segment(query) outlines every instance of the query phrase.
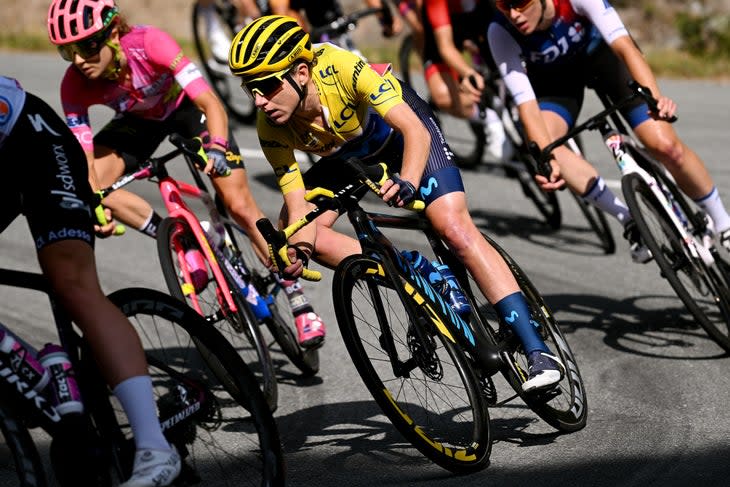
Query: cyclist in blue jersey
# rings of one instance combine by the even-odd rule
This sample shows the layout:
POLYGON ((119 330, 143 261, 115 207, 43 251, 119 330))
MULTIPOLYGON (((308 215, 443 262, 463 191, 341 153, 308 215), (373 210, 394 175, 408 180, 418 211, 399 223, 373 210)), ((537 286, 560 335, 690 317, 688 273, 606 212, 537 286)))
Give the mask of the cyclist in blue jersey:
POLYGON ((132 477, 119 487, 149 487, 170 485, 181 471, 181 459, 174 447, 169 444, 162 433, 144 351, 135 330, 121 311, 106 298, 99 284, 94 256, 94 229, 105 235, 112 234, 114 223, 93 227, 91 202, 93 195, 88 180, 88 168, 83 150, 63 120, 41 99, 25 91, 15 79, 0 76, 0 162, 4 163, 4 189, 0 194, 0 233, 21 213, 25 215, 34 241, 41 270, 47 278, 55 297, 80 329, 91 348, 102 375, 123 407, 133 433, 136 450, 132 477), (27 166, 16 162, 28 160, 33 160, 33 175, 29 177, 27 166))
MULTIPOLYGON (((501 14, 489 25, 488 40, 496 64, 518 106, 520 117, 529 139, 544 147, 567 132, 575 123, 582 105, 585 87, 590 86, 616 102, 631 94, 628 84, 631 79, 650 89, 658 102, 658 114, 650 113, 646 104, 639 100, 621 113, 638 138, 658 160, 665 165, 683 191, 697 203, 711 218, 715 236, 725 248, 730 249, 730 219, 712 179, 701 159, 678 136, 671 125, 664 120, 674 115, 677 108, 675 102, 662 94, 652 71, 615 10, 607 0, 496 0, 496 6, 501 14)), ((641 243, 637 227, 624 203, 609 189, 594 167, 564 146, 554 150, 553 171, 549 178, 537 177, 544 190, 554 190, 565 185, 591 203, 614 216, 624 225, 624 236, 630 241, 632 256, 636 262, 648 262, 652 255, 641 243)))

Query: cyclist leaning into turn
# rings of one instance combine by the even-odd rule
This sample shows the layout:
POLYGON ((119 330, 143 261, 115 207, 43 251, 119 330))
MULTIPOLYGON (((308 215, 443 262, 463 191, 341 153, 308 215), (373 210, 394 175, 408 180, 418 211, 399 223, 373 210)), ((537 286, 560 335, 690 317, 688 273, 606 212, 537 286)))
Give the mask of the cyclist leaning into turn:
MULTIPOLYGON (((243 87, 251 94, 258 110, 257 130, 261 146, 275 173, 284 198, 283 221, 290 223, 305 215, 311 207, 304 198, 306 187, 323 186, 335 191, 348 181, 342 178, 343 161, 354 155, 370 165, 383 161, 400 174, 385 183, 381 190, 382 197, 401 206, 418 196, 426 202, 425 214, 452 251, 465 263, 484 294, 502 317, 517 317, 511 324, 522 341, 529 360, 529 379, 522 387, 527 391, 554 386, 563 377, 564 367, 550 352, 531 323, 527 303, 505 262, 481 235, 469 215, 462 180, 427 103, 393 76, 389 64, 372 67, 355 55, 328 43, 312 45, 308 34, 289 16, 265 16, 254 21, 236 35, 231 46, 229 64, 232 74, 241 77, 243 87), (302 174, 294 155, 295 148, 322 156, 306 174, 302 174)), ((331 229, 337 215, 332 213, 305 227, 291 238, 288 251, 292 264, 281 271, 286 275, 299 275, 310 256, 326 266, 334 267, 346 256, 362 252, 357 241, 331 229)))
MULTIPOLYGON (((542 147, 566 133, 577 120, 587 85, 606 94, 616 102, 632 94, 627 84, 632 78, 650 89, 658 101, 659 113, 651 114, 645 104, 639 100, 622 113, 636 135, 655 157, 666 166, 682 190, 696 202, 710 217, 720 244, 730 249, 730 219, 712 179, 700 157, 681 141, 670 124, 660 119, 672 117, 676 110, 676 103, 661 93, 653 73, 613 7, 605 0, 496 0, 496 7, 501 13, 489 27, 488 38, 493 57, 507 86, 518 105, 520 117, 528 137, 542 147)), ((606 185, 593 166, 564 146, 554 150, 553 171, 549 179, 537 176, 544 190, 554 190, 565 184, 587 201, 617 218, 624 225, 634 261, 645 262, 651 259, 651 253, 640 242, 638 230, 625 205, 606 185)))
MULTIPOLYGON (((261 259, 267 260, 266 243, 254 224, 263 214, 251 194, 243 162, 228 126, 228 120, 223 106, 196 66, 184 55, 179 46, 167 33, 150 26, 130 26, 122 19, 113 0, 52 0, 48 14, 48 31, 51 42, 57 46, 63 58, 71 63, 61 83, 61 100, 67 123, 82 145, 89 161, 91 186, 95 190, 111 185, 121 175, 132 172, 149 157, 169 134, 176 132, 186 137, 202 136, 209 160, 205 172, 214 175, 212 182, 230 214, 250 236, 261 259), (92 136, 88 113, 89 106, 103 104, 113 109, 117 114, 98 134, 92 136), (228 177, 216 176, 230 170, 228 177)), ((118 190, 105 199, 104 204, 111 209, 116 219, 154 237, 161 218, 143 198, 124 190, 118 190)), ((311 309, 292 302, 299 311, 295 318, 302 346, 315 346, 322 342, 325 332, 322 322, 311 309)), ((298 283, 288 281, 285 286, 292 299, 302 300, 298 283)))
MULTIPOLYGON (((176 450, 167 442, 161 430, 144 352, 136 332, 123 313, 106 298, 99 283, 94 255, 94 229, 91 204, 93 195, 89 186, 86 159, 78 142, 60 117, 44 101, 24 90, 17 81, 0 75, 0 161, 3 165, 5 189, 0 194, 0 234, 21 212, 25 215, 33 237, 40 266, 60 304, 79 327, 91 348, 102 375, 123 407, 133 433, 136 450, 132 477, 119 487, 149 487, 170 485, 181 471, 181 460, 176 450), (33 177, 28 177, 27 167, 16 162, 28 160, 30 153, 34 162, 33 177)), ((109 236, 113 228, 111 223, 102 228, 95 229, 109 236)))

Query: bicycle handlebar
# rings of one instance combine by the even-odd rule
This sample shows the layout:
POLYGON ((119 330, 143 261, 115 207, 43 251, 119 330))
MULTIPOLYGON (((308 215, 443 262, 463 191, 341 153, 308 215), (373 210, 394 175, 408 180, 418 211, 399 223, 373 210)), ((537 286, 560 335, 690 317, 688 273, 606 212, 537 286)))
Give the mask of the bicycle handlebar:
MULTIPOLYGON (((288 246, 287 240, 298 231, 326 211, 332 210, 342 214, 346 206, 343 202, 343 198, 348 198, 363 185, 380 197, 379 189, 382 184, 391 177, 384 162, 377 165, 365 165, 358 158, 348 158, 344 165, 356 176, 357 184, 349 184, 336 194, 326 188, 318 187, 308 192, 305 199, 317 207, 304 216, 282 230, 276 230, 270 220, 263 218, 257 221, 257 227, 269 245, 269 254, 279 269, 291 265, 287 252, 288 246)), ((313 281, 321 280, 321 273, 305 268, 302 274, 302 278, 313 281)), ((417 212, 422 211, 425 207, 425 203, 420 200, 415 200, 402 208, 417 212)))
MULTIPOLYGON (((553 158, 552 151, 585 130, 594 130, 599 128, 606 118, 620 110, 632 102, 637 98, 642 98, 644 102, 648 105, 651 112, 658 113, 658 101, 654 98, 650 89, 632 80, 628 85, 633 93, 622 100, 609 106, 599 113, 590 118, 583 123, 576 126, 565 134, 541 149, 534 141, 530 141, 528 145, 531 154, 537 163, 538 172, 548 178, 552 170, 550 162, 553 158)), ((673 124, 677 119, 676 115, 664 120, 673 124)))

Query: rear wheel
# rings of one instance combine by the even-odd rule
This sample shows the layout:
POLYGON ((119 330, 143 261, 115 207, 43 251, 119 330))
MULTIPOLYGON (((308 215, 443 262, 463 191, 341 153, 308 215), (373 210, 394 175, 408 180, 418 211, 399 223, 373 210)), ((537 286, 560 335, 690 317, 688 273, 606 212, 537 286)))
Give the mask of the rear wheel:
MULTIPOLYGON (((384 275, 382 267, 375 260, 357 255, 346 258, 337 268, 333 281, 333 295, 338 323, 349 353, 361 377, 383 412, 400 432, 423 454, 437 464, 453 472, 464 473, 480 470, 488 465, 491 448, 489 417, 487 407, 471 362, 458 345, 437 330, 433 320, 447 320, 421 299, 417 291, 412 295, 418 315, 411 315, 388 277, 384 275)), ((416 288, 402 276, 395 276, 395 285, 407 287, 412 291, 416 288)))
MULTIPOLYGON (((278 432, 274 419, 254 377, 236 352, 224 338, 189 307, 167 295, 146 289, 123 289, 108 296, 128 318, 138 334, 145 350, 159 415, 165 436, 178 450, 183 460, 182 476, 174 485, 194 485, 257 486, 284 485, 284 462, 278 432)), ((116 399, 109 396, 125 436, 130 437, 131 433, 116 399)))
POLYGON ((622 178, 623 193, 645 244, 650 250, 654 259, 661 270, 661 274, 670 284, 690 312, 711 337, 726 351, 730 351, 730 293, 718 260, 709 266, 701 258, 693 256, 662 205, 642 178, 634 173, 622 178))
MULTIPOLYGON (((239 122, 243 124, 253 124, 256 116, 256 109, 252 99, 241 88, 239 79, 230 74, 226 59, 215 59, 212 54, 206 29, 204 16, 199 5, 196 1, 192 13, 193 41, 201 65, 209 80, 212 87, 226 107, 229 114, 239 122)), ((235 5, 229 1, 216 0, 214 7, 216 18, 231 41, 235 33, 237 11, 235 5)))
POLYGON ((519 340, 509 327, 499 318, 491 305, 481 293, 475 281, 470 277, 470 285, 481 325, 496 343, 503 345, 503 359, 507 365, 503 371, 506 379, 514 390, 537 415, 556 429, 567 432, 579 430, 585 426, 587 419, 587 404, 585 387, 579 371, 576 359, 552 312, 528 277, 506 251, 485 235, 485 239, 498 251, 509 267, 527 301, 533 324, 553 354, 559 357, 566 369, 566 374, 556 387, 548 392, 527 394, 522 391, 522 385, 527 379, 528 370, 527 357, 519 340))
POLYGON ((207 255, 187 222, 182 219, 165 218, 159 226, 157 240, 159 257, 164 277, 171 295, 186 303, 196 310, 228 340, 259 380, 263 392, 272 410, 276 410, 278 393, 275 372, 267 346, 261 332, 259 323, 225 265, 225 262, 219 262, 223 277, 236 307, 234 312, 229 306, 222 291, 223 287, 216 281, 207 258, 203 259, 205 268, 198 271, 207 277, 194 279, 190 277, 189 267, 185 259, 186 252, 197 250, 203 256, 207 255))

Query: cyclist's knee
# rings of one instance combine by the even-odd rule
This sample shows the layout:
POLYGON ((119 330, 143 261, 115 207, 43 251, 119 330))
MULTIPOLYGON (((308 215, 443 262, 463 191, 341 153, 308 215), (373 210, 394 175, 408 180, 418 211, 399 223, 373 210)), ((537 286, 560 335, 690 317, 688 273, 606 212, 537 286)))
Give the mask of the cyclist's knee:
POLYGON ((686 149, 683 143, 675 136, 659 136, 648 145, 649 150, 662 162, 667 165, 672 166, 678 169, 684 163, 686 149))

